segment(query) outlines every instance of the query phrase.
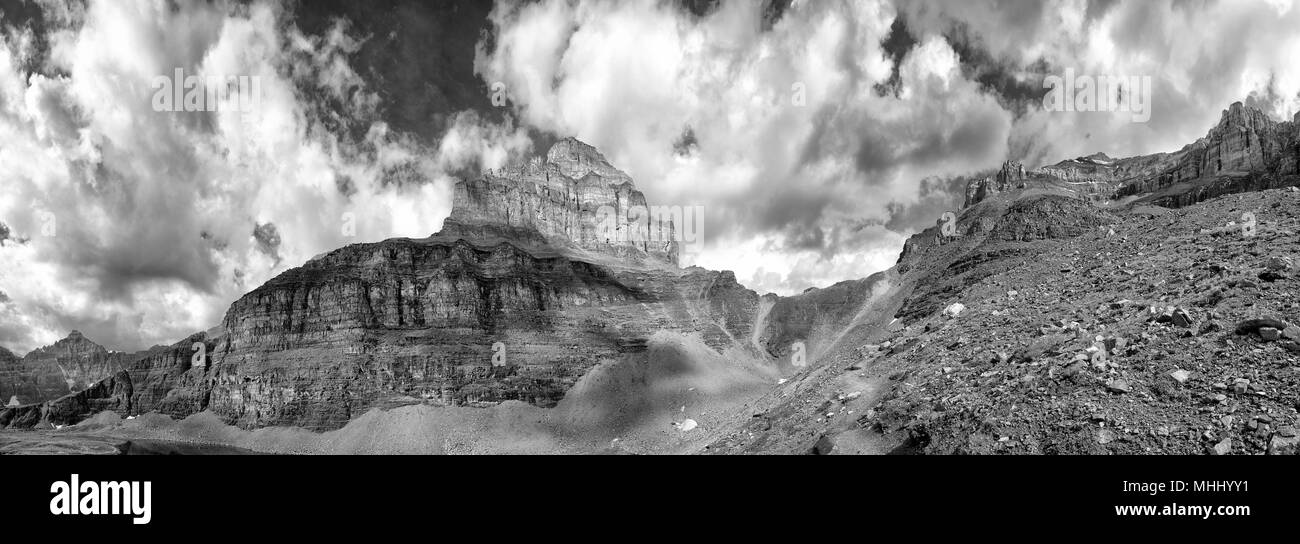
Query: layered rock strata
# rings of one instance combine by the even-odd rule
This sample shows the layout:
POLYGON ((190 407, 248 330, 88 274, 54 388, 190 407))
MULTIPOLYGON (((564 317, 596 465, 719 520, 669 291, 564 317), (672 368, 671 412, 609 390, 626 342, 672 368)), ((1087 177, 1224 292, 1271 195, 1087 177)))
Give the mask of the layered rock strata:
MULTIPOLYGON (((754 333, 759 297, 739 284, 732 273, 678 268, 671 223, 649 221, 641 226, 662 231, 646 239, 608 232, 607 212, 628 213, 647 204, 629 176, 610 165, 594 148, 572 139, 559 142, 542 158, 457 185, 453 212, 440 233, 422 240, 397 239, 345 247, 287 271, 232 303, 220 328, 132 357, 94 386, 56 399, 0 411, 0 426, 63 425, 108 408, 124 415, 158 412, 181 418, 208 409, 226 422, 249 428, 283 424, 318 430, 339 428, 367 409, 415 403, 486 407, 509 399, 551 408, 595 365, 644 351, 649 337, 662 330, 697 336, 717 352, 740 348, 759 360, 768 356, 755 338, 780 335, 754 333)), ((70 347, 57 345, 48 351, 68 351, 70 347)))

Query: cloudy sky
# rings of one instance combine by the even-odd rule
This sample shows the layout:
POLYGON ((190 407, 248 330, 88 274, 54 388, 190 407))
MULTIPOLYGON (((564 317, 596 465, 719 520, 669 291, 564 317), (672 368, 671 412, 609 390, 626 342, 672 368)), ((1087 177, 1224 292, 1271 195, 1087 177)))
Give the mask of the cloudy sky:
POLYGON ((1033 167, 1100 151, 1115 157, 1174 150, 1203 136, 1230 103, 1244 100, 1286 120, 1300 108, 1300 11, 1291 1, 729 0, 559 0, 427 3, 410 1, 0 0, 0 344, 21 354, 78 330, 112 349, 135 351, 218 325, 230 302, 282 271, 344 244, 435 233, 448 213, 454 179, 517 161, 559 137, 574 136, 596 146, 634 179, 653 204, 705 207, 704 247, 687 262, 715 269, 732 269, 751 289, 786 294, 868 275, 892 265, 905 238, 961 203, 962 177, 994 168, 1009 157, 1033 167), (1043 111, 1044 78, 1070 70, 1081 74, 1151 77, 1152 116, 1135 124, 1127 114, 1043 111), (255 101, 219 94, 186 112, 185 100, 159 109, 159 82, 177 71, 204 77, 244 76, 259 83, 255 101))

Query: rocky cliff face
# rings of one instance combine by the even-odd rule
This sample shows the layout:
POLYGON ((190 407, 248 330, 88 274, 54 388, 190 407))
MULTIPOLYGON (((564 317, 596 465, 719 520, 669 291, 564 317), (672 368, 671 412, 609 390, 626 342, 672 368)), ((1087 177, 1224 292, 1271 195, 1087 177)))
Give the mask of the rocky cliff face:
MULTIPOLYGON (((227 422, 248 428, 285 424, 318 430, 338 428, 367 409, 416 403, 475 407, 515 400, 545 408, 555 406, 580 379, 600 363, 645 351, 649 337, 664 330, 696 336, 715 351, 742 350, 759 359, 767 358, 754 330, 760 297, 737 283, 732 273, 676 268, 676 246, 602 232, 609 209, 624 214, 647 204, 628 176, 612 166, 593 148, 575 140, 563 140, 541 158, 457 186, 453 212, 440 233, 422 240, 402 239, 344 247, 284 273, 233 303, 219 329, 133 357, 92 389, 0 416, 0 425, 65 424, 107 408, 126 415, 155 411, 181 418, 208 409, 227 422)), ((40 361, 63 361, 66 375, 78 382, 90 372, 70 363, 118 361, 78 339, 41 350, 40 361)), ((671 241, 671 223, 647 222, 645 226, 671 241)), ((70 392, 50 389, 47 399, 70 392)))
POLYGON ((21 364, 19 358, 7 349, 0 347, 0 406, 23 404, 23 398, 34 399, 39 398, 39 392, 29 374, 21 364))
POLYGON ((1113 159, 1101 153, 1064 161, 1029 172, 1020 169, 1018 179, 1010 161, 995 175, 973 180, 967 186, 965 207, 970 207, 998 193, 1031 185, 1058 187, 1090 200, 1105 200, 1130 197, 1166 207, 1182 207, 1225 194, 1268 189, 1300 183, 1300 121, 1275 122, 1262 111, 1237 102, 1224 111, 1218 124, 1203 138, 1175 152, 1113 159))
POLYGON ((643 194, 635 188, 630 177, 613 166, 593 147, 571 138, 560 141, 551 148, 545 158, 537 157, 522 165, 490 173, 479 179, 456 184, 451 221, 466 225, 501 225, 537 231, 553 245, 570 245, 627 259, 648 255, 673 264, 678 263, 678 243, 671 214, 657 214, 649 207, 643 194))
POLYGON ((15 400, 20 404, 30 404, 58 398, 68 394, 81 391, 121 369, 125 355, 112 353, 83 336, 79 331, 73 331, 68 337, 50 346, 33 351, 21 359, 6 350, 0 350, 0 396, 5 404, 15 400))
MULTIPOLYGON (((1151 195, 1153 203, 1174 207, 1186 206, 1222 194, 1270 188, 1294 184, 1298 180, 1297 159, 1300 154, 1300 138, 1296 137, 1296 122, 1276 122, 1257 109, 1236 103, 1224 111, 1220 121, 1206 137, 1159 161, 1146 161, 1149 165, 1124 177, 1116 196, 1151 195)), ((1138 157, 1132 162, 1143 162, 1144 157, 1138 157)))

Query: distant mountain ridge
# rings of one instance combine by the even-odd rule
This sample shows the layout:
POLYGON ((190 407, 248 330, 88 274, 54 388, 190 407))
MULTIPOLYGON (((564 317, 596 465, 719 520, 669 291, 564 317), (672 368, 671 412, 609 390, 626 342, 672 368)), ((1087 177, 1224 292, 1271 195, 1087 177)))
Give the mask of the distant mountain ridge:
POLYGON ((78 331, 72 331, 69 336, 51 345, 35 350, 20 359, 6 349, 0 348, 0 396, 5 404, 14 398, 21 404, 30 404, 53 399, 81 391, 118 371, 127 358, 127 354, 113 353, 88 339, 78 331))
POLYGON ((970 207, 993 193, 1033 186, 1066 189, 1095 200, 1137 201, 1173 208, 1186 206, 1225 194, 1274 188, 1295 184, 1300 177, 1300 112, 1290 121, 1275 121, 1259 109, 1236 102, 1222 112, 1220 121, 1202 138, 1175 152, 1113 159, 1102 153, 1059 162, 1014 178, 1017 183, 1013 188, 1004 176, 970 180, 964 207, 970 207))

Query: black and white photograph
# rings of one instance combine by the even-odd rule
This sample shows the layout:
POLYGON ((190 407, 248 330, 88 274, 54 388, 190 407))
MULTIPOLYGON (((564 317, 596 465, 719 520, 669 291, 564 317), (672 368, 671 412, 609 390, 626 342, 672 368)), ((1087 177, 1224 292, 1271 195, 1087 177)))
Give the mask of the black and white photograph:
MULTIPOLYGON (((872 472, 1003 474, 1024 488, 1077 462, 1076 485, 1017 496, 1024 503, 1087 492, 1096 518, 1178 518, 1192 524, 1278 512, 1262 473, 1295 471, 1268 458, 1300 454, 1300 1, 1274 0, 0 0, 0 458, 0 492, 55 527, 87 515, 124 529, 179 520, 175 502, 202 495, 146 475, 196 455, 211 466, 274 472, 288 457, 351 475, 382 462, 470 474, 476 458, 604 458, 622 474, 653 470, 637 457, 675 457, 661 478, 701 478, 712 470, 872 472), (871 460, 715 461, 698 456, 874 456, 871 460), (30 491, 5 491, 5 478, 20 472, 39 480, 30 491), (1154 457, 1175 473, 1148 477, 1136 468, 1154 457)), ((192 484, 219 485, 228 477, 209 472, 192 484)), ((411 485, 456 488, 430 475, 411 485)), ((978 503, 978 489, 953 488, 978 503)))

